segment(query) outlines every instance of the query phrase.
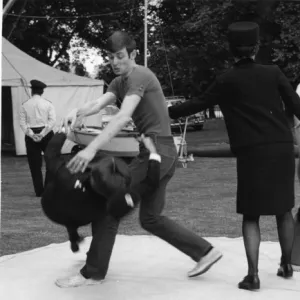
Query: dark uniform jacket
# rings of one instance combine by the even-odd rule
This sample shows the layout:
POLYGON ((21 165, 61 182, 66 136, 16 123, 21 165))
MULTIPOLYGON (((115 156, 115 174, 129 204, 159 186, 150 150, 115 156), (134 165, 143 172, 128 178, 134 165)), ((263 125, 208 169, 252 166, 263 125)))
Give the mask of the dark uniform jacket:
POLYGON ((208 108, 213 105, 219 105, 224 117, 230 142, 232 153, 237 154, 243 149, 257 145, 277 143, 293 143, 293 138, 290 126, 284 110, 284 106, 299 118, 300 116, 300 98, 293 89, 288 80, 276 65, 263 65, 255 63, 251 58, 241 60, 233 66, 230 70, 218 77, 205 93, 196 100, 188 101, 180 105, 169 107, 169 113, 171 118, 175 119, 181 116, 191 115, 208 108))
MULTIPOLYGON (((111 205, 106 205, 111 199, 107 199, 93 191, 90 185, 90 169, 82 173, 71 174, 67 168, 65 159, 61 155, 61 149, 66 139, 65 133, 57 133, 49 143, 45 153, 46 164, 50 173, 50 181, 46 188, 42 198, 42 207, 46 216, 53 221, 62 225, 76 227, 85 225, 100 217, 100 212, 106 211, 111 214, 122 217, 129 212, 125 205, 125 195, 119 195, 115 197, 111 205)), ((155 191, 159 184, 160 172, 160 163, 155 160, 149 160, 149 165, 146 178, 140 183, 127 192, 140 196, 132 200, 136 203, 143 195, 151 193, 155 191)))
POLYGON ((50 181, 46 187, 41 200, 43 210, 47 217, 53 221, 62 225, 73 225, 82 226, 87 224, 99 216, 99 210, 102 211, 106 209, 106 199, 92 190, 89 179, 90 175, 90 170, 88 169, 83 173, 72 174, 67 168, 65 159, 61 154, 61 149, 66 139, 66 135, 63 133, 58 133, 50 140, 45 153, 45 161, 50 174, 50 181))

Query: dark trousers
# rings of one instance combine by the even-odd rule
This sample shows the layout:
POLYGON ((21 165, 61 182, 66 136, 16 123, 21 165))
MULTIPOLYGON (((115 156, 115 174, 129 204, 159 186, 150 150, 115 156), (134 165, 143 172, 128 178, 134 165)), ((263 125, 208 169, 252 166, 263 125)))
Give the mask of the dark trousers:
POLYGON ((119 225, 119 221, 104 212, 100 214, 98 220, 92 222, 92 241, 89 250, 87 254, 87 258, 85 266, 80 271, 82 275, 86 278, 92 278, 98 280, 104 279, 107 273, 112 252, 119 225))
MULTIPOLYGON (((140 219, 141 225, 144 229, 172 245, 190 257, 195 261, 199 261, 207 252, 211 248, 211 244, 191 231, 183 227, 166 217, 161 215, 166 201, 166 187, 175 172, 177 157, 176 149, 172 137, 158 137, 155 141, 158 152, 161 156, 161 172, 160 185, 157 191, 149 198, 144 197, 140 204, 140 219)), ((88 256, 86 265, 81 271, 85 277, 99 278, 104 279, 108 268, 109 261, 117 232, 118 222, 111 217, 107 217, 101 222, 99 222, 95 231, 90 249, 88 256)), ((132 184, 139 182, 146 176, 148 164, 149 153, 142 147, 141 147, 139 156, 135 158, 131 164, 132 176, 132 184)))
MULTIPOLYGON (((35 142, 33 139, 26 135, 25 138, 25 142, 27 153, 27 157, 28 161, 33 182, 34 189, 37 197, 42 195, 44 188, 42 169, 42 152, 46 153, 45 152, 47 146, 54 134, 52 130, 39 142, 35 142)), ((44 128, 32 128, 33 132, 37 134, 41 132, 44 128)), ((45 186, 49 180, 49 175, 46 167, 45 186)))

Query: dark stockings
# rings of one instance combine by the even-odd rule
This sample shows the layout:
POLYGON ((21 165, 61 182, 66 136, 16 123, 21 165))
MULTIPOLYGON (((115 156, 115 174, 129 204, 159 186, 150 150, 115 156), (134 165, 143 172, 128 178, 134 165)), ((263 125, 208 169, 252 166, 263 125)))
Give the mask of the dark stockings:
POLYGON ((248 275, 257 275, 258 273, 259 248, 261 239, 259 224, 259 216, 250 216, 244 215, 243 218, 243 223, 242 228, 244 244, 246 252, 247 259, 248 265, 248 275))
POLYGON ((293 244, 294 236, 294 220, 291 211, 289 211, 284 214, 276 216, 277 226, 279 241, 282 253, 281 262, 283 264, 290 264, 291 262, 291 256, 293 244))

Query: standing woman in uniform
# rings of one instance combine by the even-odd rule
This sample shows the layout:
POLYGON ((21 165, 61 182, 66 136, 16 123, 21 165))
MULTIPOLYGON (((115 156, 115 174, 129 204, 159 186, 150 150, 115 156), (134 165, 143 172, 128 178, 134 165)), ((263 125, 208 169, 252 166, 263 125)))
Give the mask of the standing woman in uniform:
POLYGON ((237 286, 242 289, 255 290, 260 288, 260 281, 258 275, 259 248, 261 238, 259 220, 262 215, 276 215, 279 241, 282 253, 280 267, 276 275, 285 278, 292 277, 291 257, 294 235, 294 222, 291 211, 295 203, 294 181, 295 177, 295 159, 292 132, 286 115, 284 111, 283 104, 294 114, 300 118, 300 99, 287 79, 276 65, 262 65, 255 62, 255 57, 259 48, 259 28, 256 23, 248 22, 233 23, 229 28, 229 47, 235 59, 234 67, 217 78, 204 94, 194 101, 189 101, 177 106, 169 107, 169 113, 171 118, 175 119, 182 116, 191 115, 203 110, 213 105, 219 105, 224 116, 232 152, 237 158, 237 213, 243 215, 242 231, 248 264, 248 274, 237 286))
MULTIPOLYGON (((300 205, 295 216, 295 228, 294 241, 291 259, 292 266, 294 271, 300 271, 300 205)), ((298 159, 297 172, 299 182, 300 180, 300 120, 294 116, 294 131, 295 137, 298 147, 298 155, 299 161, 298 159)), ((300 96, 300 84, 299 84, 296 91, 299 96, 300 96)))
MULTIPOLYGON (((25 142, 27 153, 27 157, 30 169, 36 196, 39 197, 43 194, 44 187, 42 169, 42 152, 45 152, 48 143, 54 134, 52 130, 56 121, 56 116, 54 107, 52 103, 44 98, 41 97, 47 85, 42 82, 37 80, 31 80, 32 98, 23 103, 20 113, 20 125, 25 135, 25 142)), ((46 169, 45 186, 48 180, 48 174, 46 169)))

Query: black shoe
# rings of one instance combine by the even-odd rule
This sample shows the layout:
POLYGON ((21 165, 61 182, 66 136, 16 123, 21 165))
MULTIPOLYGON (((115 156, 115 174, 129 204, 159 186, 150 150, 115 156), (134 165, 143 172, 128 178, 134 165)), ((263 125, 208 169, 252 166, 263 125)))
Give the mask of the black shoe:
POLYGON ((71 246, 70 244, 72 252, 74 253, 79 251, 79 244, 78 246, 77 242, 71 242, 71 246))
POLYGON ((293 269, 291 264, 282 264, 278 270, 277 275, 277 276, 285 278, 291 278, 293 275, 293 269))
POLYGON ((251 290, 256 290, 260 289, 260 281, 258 275, 248 275, 238 284, 238 288, 240 289, 251 290))
POLYGON ((70 246, 71 246, 72 253, 73 251, 74 253, 79 251, 79 245, 84 239, 83 237, 79 236, 79 237, 76 241, 72 241, 70 246))

